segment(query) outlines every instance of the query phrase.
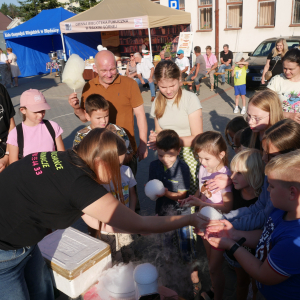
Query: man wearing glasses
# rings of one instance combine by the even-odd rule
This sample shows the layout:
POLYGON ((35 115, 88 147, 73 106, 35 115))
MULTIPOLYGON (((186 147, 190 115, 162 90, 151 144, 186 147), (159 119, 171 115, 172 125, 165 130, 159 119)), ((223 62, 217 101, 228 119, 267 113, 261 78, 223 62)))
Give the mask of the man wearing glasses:
POLYGON ((140 161, 146 158, 148 154, 147 145, 147 124, 142 97, 138 86, 134 80, 132 79, 118 74, 116 64, 115 58, 112 52, 105 50, 102 51, 97 53, 95 59, 94 71, 98 73, 98 76, 86 83, 83 89, 80 104, 76 93, 72 93, 69 97, 69 103, 74 109, 75 115, 83 122, 87 122, 84 112, 84 104, 87 97, 92 94, 100 94, 108 101, 110 106, 109 111, 109 121, 112 123, 124 128, 129 138, 134 151, 136 155, 129 164, 134 174, 136 174, 137 168, 137 162, 136 157, 138 157, 140 161), (138 149, 137 147, 134 135, 134 114, 135 114, 139 131, 140 143, 138 149))

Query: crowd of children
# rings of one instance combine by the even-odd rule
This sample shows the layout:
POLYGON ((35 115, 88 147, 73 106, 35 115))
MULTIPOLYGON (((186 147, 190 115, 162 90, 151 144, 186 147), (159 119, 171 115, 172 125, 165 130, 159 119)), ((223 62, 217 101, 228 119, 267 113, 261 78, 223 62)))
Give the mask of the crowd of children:
MULTIPOLYGON (((224 215, 225 220, 217 221, 207 228, 205 233, 199 233, 202 237, 207 256, 212 288, 200 295, 200 286, 194 281, 195 295, 201 299, 210 299, 221 300, 224 292, 225 278, 222 268, 224 258, 233 267, 237 275, 236 295, 238 300, 247 299, 249 285, 252 279, 253 296, 260 294, 267 299, 298 299, 300 290, 300 262, 298 258, 300 251, 300 180, 300 125, 291 119, 284 119, 280 100, 277 94, 269 89, 257 92, 250 98, 247 108, 245 98, 245 81, 247 64, 242 58, 233 71, 236 100, 235 114, 239 112, 238 107, 239 96, 242 96, 243 107, 241 112, 246 118, 240 116, 233 119, 227 124, 224 139, 221 133, 214 131, 202 132, 202 120, 200 134, 190 123, 193 115, 202 117, 201 106, 190 92, 180 90, 178 67, 171 62, 162 62, 156 69, 160 93, 158 98, 153 102, 152 113, 155 118, 157 132, 151 131, 148 144, 157 151, 157 159, 151 162, 149 168, 149 180, 158 179, 163 183, 165 190, 156 201, 155 213, 159 216, 197 213, 205 206, 213 207, 224 215), (180 157, 183 147, 191 148, 193 157, 199 165, 196 193, 191 188, 191 182, 195 181, 191 173, 191 166, 180 157), (172 110, 185 118, 186 135, 182 134, 178 124, 172 129, 165 129, 166 116, 172 110), (254 226, 239 225, 234 221, 246 217, 258 220, 254 226), (223 178, 218 188, 211 189, 210 183, 216 178, 223 178), (235 154, 229 165, 227 144, 234 150, 235 154), (186 104, 194 101, 193 107, 186 104)), ((6 143, 10 164, 29 154, 37 152, 61 151, 65 150, 61 135, 63 131, 56 122, 44 120, 45 112, 51 108, 41 92, 31 89, 22 94, 20 100, 20 111, 23 117, 23 122, 9 132, 6 143)), ((85 117, 91 124, 76 133, 73 145, 74 152, 85 137, 95 128, 105 128, 122 138, 124 150, 120 164, 121 186, 116 187, 113 178, 110 184, 104 184, 105 188, 130 209, 135 211, 137 201, 136 180, 128 164, 133 155, 133 150, 129 139, 124 129, 109 122, 109 103, 101 95, 93 94, 87 97, 85 104, 85 117)), ((114 262, 128 261, 135 255, 132 246, 134 236, 127 233, 119 232, 103 224, 99 224, 98 231, 93 233, 111 245, 114 262)), ((169 235, 162 234, 163 247, 175 247, 180 258, 191 265, 198 258, 195 249, 195 235, 192 227, 186 226, 169 235)), ((105 151, 110 151, 109 146, 105 151)))

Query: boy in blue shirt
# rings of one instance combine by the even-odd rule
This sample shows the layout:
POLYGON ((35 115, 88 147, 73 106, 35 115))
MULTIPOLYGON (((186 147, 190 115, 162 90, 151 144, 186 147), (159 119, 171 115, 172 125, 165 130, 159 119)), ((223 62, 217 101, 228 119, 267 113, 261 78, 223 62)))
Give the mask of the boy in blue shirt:
MULTIPOLYGON (((180 146, 180 140, 178 134, 173 130, 168 129, 160 132, 157 136, 156 144, 158 157, 158 160, 152 161, 149 168, 149 180, 157 179, 161 181, 165 188, 165 192, 161 195, 157 195, 155 212, 160 216, 170 215, 191 214, 191 208, 181 208, 178 202, 179 199, 184 199, 188 196, 188 192, 190 187, 190 173, 188 165, 182 160, 178 158, 181 149, 180 146)), ((186 260, 191 260, 191 253, 194 253, 194 245, 192 227, 189 226, 176 230, 178 240, 179 248, 182 257, 186 260)), ((166 233, 165 236, 165 244, 167 244, 166 239, 166 233)))
POLYGON ((299 177, 300 171, 300 150, 296 150, 285 154, 279 155, 275 157, 267 164, 265 172, 268 177, 270 197, 275 208, 271 213, 263 231, 259 230, 246 232, 235 230, 228 221, 221 221, 223 224, 223 228, 217 226, 207 229, 208 233, 206 237, 213 246, 228 250, 233 255, 243 268, 252 278, 256 279, 258 288, 261 294, 268 300, 299 299, 300 291, 300 181, 299 177), (252 248, 256 247, 256 253, 255 257, 242 247, 238 247, 244 242, 243 244, 252 248), (209 237, 209 233, 217 231, 218 237, 209 237))

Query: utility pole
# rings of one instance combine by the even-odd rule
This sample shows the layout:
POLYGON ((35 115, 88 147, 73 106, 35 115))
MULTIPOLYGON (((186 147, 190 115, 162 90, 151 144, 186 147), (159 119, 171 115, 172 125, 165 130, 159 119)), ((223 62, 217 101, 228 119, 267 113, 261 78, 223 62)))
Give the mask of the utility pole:
POLYGON ((215 54, 217 58, 218 60, 219 58, 219 0, 215 0, 215 54))

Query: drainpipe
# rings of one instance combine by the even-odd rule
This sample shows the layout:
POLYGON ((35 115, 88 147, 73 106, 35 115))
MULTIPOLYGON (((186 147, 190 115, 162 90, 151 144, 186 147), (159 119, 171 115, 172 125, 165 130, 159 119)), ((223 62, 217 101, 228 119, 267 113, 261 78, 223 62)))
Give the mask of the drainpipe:
POLYGON ((215 54, 217 58, 218 60, 219 58, 219 0, 215 0, 215 54))

